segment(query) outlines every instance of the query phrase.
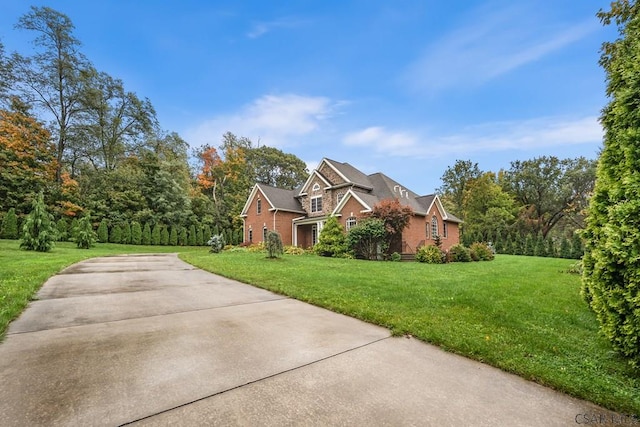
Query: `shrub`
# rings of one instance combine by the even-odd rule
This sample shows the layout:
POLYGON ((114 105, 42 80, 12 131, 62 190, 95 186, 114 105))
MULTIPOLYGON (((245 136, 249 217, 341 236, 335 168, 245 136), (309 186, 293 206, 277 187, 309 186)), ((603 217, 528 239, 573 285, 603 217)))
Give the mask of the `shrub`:
POLYGON ((338 257, 342 254, 347 251, 346 238, 342 226, 336 217, 332 216, 327 219, 321 232, 317 243, 313 248, 315 253, 321 256, 330 257, 338 257))
POLYGON ((204 246, 203 233, 202 227, 198 226, 196 232, 196 246, 204 246))
POLYGON ((218 235, 214 235, 208 240, 207 244, 210 248, 209 252, 212 253, 220 253, 223 249, 225 245, 225 241, 223 235, 219 234, 218 235))
POLYGON ((271 230, 267 232, 265 245, 269 258, 277 258, 283 254, 283 247, 282 240, 280 234, 276 231, 271 230))
POLYGON ((181 227, 179 232, 178 235, 178 245, 182 246, 186 246, 188 243, 188 239, 187 230, 185 227, 181 227))
POLYGON ((112 243, 117 243, 115 244, 121 243, 122 239, 122 230, 120 226, 121 225, 116 224, 112 229, 109 237, 109 241, 112 243))
POLYGON ((139 222, 133 222, 131 228, 131 244, 136 245, 140 245, 142 240, 142 228, 139 222))
POLYGON ((247 247, 248 252, 253 253, 262 252, 265 250, 265 246, 264 242, 260 242, 256 244, 252 244, 247 247))
POLYGON ((194 224, 191 224, 189 228, 188 235, 188 240, 187 242, 189 246, 195 246, 196 244, 196 228, 194 224))
POLYGON ((347 242, 348 246, 353 252, 356 258, 372 260, 378 259, 380 254, 385 253, 386 249, 386 232, 383 220, 372 218, 367 218, 355 226, 350 229, 347 235, 347 242))
POLYGON ((97 231, 97 238, 98 242, 103 243, 107 243, 109 237, 107 220, 103 218, 99 224, 97 231))
POLYGON ((9 239, 16 239, 19 237, 18 224, 18 219, 14 208, 11 208, 4 217, 0 231, 0 238, 9 239))
POLYGON ((141 242, 144 245, 150 245, 151 243, 151 228, 149 224, 150 223, 145 223, 142 233, 141 242))
POLYGON ((489 261, 495 258, 493 251, 490 246, 485 243, 477 242, 472 244, 470 248, 470 252, 472 259, 482 261, 489 261))
POLYGON ((97 238, 97 236, 93 229, 89 216, 86 216, 81 219, 78 222, 77 228, 74 232, 74 240, 78 248, 87 249, 91 248, 94 244, 97 238))
POLYGON ((178 234, 177 229, 174 225, 173 227, 172 225, 169 238, 169 245, 174 246, 176 246, 178 243, 178 234))
POLYGON ((295 246, 285 246, 284 249, 284 253, 288 255, 302 255, 306 253, 306 251, 302 248, 295 246))
POLYGON ((397 252, 393 252, 390 257, 391 261, 395 262, 399 262, 403 259, 402 258, 401 254, 397 252))
POLYGON ((49 252, 54 246, 54 241, 56 237, 56 229, 52 218, 46 209, 44 202, 43 194, 41 192, 34 200, 32 206, 32 210, 28 216, 24 225, 22 239, 20 246, 22 249, 39 251, 40 252, 49 252))
POLYGON ((122 226, 122 234, 121 243, 126 244, 130 244, 131 242, 131 234, 132 232, 130 223, 127 221, 125 221, 122 226))
POLYGON ((153 227, 152 231, 151 232, 151 244, 154 245, 160 245, 161 235, 161 229, 160 225, 156 223, 153 227))
POLYGON ((168 228, 166 226, 162 226, 161 230, 160 239, 160 244, 164 246, 168 245, 169 244, 170 236, 168 228))
POLYGON ((203 227, 203 242, 206 244, 211 237, 212 236, 212 232, 210 226, 207 224, 206 223, 203 227))
POLYGON ((435 264, 442 264, 445 260, 444 254, 441 249, 436 246, 432 245, 427 245, 419 248, 416 254, 416 261, 424 263, 435 264))
POLYGON ((69 237, 68 228, 68 223, 66 219, 67 218, 62 217, 58 221, 56 225, 57 233, 57 241, 67 241, 69 237))
POLYGON ((471 255, 469 249, 460 244, 457 244, 452 246, 449 250, 448 254, 452 262, 469 262, 472 260, 471 255))

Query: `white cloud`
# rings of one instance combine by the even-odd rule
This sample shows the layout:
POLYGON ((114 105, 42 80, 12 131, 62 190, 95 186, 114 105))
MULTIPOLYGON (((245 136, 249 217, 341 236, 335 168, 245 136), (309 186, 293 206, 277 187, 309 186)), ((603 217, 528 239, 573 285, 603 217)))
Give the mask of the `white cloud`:
POLYGON ((388 156, 395 157, 430 158, 484 152, 517 151, 534 150, 584 144, 601 144, 603 132, 596 116, 578 118, 567 118, 551 117, 519 121, 488 123, 466 128, 457 133, 446 135, 434 135, 424 132, 389 131, 382 127, 370 127, 359 131, 346 134, 342 142, 349 146, 366 146, 388 156))
POLYGON ((542 23, 531 17, 529 12, 516 5, 506 8, 481 9, 474 11, 472 22, 453 31, 431 44, 424 54, 410 66, 403 77, 412 88, 428 92, 457 87, 466 87, 478 85, 530 63, 534 62, 579 40, 600 28, 595 19, 558 27, 542 23))
POLYGON ((276 29, 282 28, 286 29, 295 28, 300 26, 306 23, 308 21, 300 19, 290 17, 282 18, 270 21, 266 21, 254 23, 250 31, 246 35, 247 37, 252 39, 261 37, 266 34, 276 29))
POLYGON ((312 97, 293 94, 284 95, 265 95, 253 101, 234 113, 218 116, 205 121, 185 132, 186 140, 196 147, 206 143, 216 145, 221 139, 222 135, 228 131, 238 136, 249 137, 252 141, 276 147, 281 147, 299 144, 301 138, 319 130, 323 122, 329 119, 338 104, 325 97, 312 97))

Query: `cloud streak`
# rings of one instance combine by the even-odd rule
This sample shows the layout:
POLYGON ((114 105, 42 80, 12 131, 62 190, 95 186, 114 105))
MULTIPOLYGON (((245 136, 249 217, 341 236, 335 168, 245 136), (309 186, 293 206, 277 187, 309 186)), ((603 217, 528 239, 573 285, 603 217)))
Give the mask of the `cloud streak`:
POLYGON ((251 39, 255 39, 261 37, 270 32, 279 29, 290 29, 298 27, 306 23, 306 21, 298 18, 284 17, 286 18, 282 18, 270 21, 265 21, 254 23, 250 31, 245 35, 251 39))
POLYGON ((590 19, 570 26, 553 27, 549 24, 539 25, 522 9, 516 6, 499 9, 485 9, 474 11, 472 23, 455 29, 432 43, 422 55, 408 67, 402 79, 415 90, 426 92, 436 92, 452 88, 477 86, 521 67, 539 60, 585 37, 600 28, 595 20, 590 19))

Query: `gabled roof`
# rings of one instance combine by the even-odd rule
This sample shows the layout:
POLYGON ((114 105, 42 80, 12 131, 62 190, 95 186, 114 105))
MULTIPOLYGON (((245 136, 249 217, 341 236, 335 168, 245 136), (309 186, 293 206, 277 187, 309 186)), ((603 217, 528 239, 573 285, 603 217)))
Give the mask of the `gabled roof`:
POLYGON ((304 214, 307 213, 303 210, 299 201, 296 197, 296 190, 292 190, 282 189, 264 184, 256 183, 253 188, 242 211, 241 216, 246 216, 248 208, 258 192, 259 191, 262 193, 270 206, 269 210, 271 211, 275 210, 286 211, 304 214))
POLYGON ((330 159, 324 158, 318 167, 318 170, 323 163, 325 163, 337 173, 347 182, 363 188, 371 190, 373 186, 370 181, 368 176, 363 173, 351 165, 347 163, 338 162, 330 159))

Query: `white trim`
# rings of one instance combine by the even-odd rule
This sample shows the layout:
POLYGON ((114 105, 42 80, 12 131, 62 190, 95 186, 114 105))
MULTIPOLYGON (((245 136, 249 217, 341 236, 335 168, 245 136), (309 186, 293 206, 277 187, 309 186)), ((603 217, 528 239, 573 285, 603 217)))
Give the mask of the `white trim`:
POLYGON ((300 196, 307 195, 307 191, 305 191, 309 185, 312 181, 314 176, 316 176, 320 178, 328 187, 331 187, 331 183, 326 180, 319 172, 317 167, 317 169, 313 170, 308 178, 305 182, 297 196, 300 196))
POLYGON ((339 175, 345 182, 345 183, 349 183, 353 184, 353 182, 351 181, 345 176, 333 165, 329 159, 325 158, 323 158, 323 159, 319 165, 318 165, 317 169, 318 171, 321 167, 322 163, 325 163, 339 175))
POLYGON ((343 209, 347 202, 352 196, 365 208, 359 212, 364 213, 372 211, 372 207, 368 206, 368 204, 361 199, 356 193, 349 189, 345 194, 342 199, 340 203, 338 203, 336 207, 331 214, 332 215, 337 216, 339 212, 343 209))

